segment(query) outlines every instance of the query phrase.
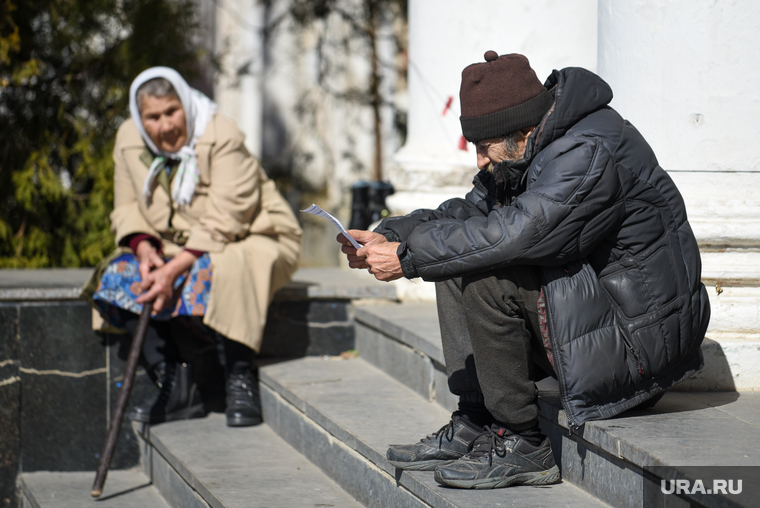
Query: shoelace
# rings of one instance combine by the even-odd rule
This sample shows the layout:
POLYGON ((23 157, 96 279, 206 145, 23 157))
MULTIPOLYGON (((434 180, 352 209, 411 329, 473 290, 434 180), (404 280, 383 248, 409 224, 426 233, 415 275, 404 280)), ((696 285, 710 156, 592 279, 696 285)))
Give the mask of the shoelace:
POLYGON ((507 452, 504 442, 507 437, 514 435, 511 433, 501 436, 487 425, 481 433, 469 444, 467 456, 474 459, 478 460, 487 455, 489 462, 489 468, 492 464, 494 451, 500 457, 505 457, 507 452))
POLYGON ((425 438, 421 439, 420 442, 424 442, 429 439, 437 438, 438 440, 439 448, 441 448, 444 436, 449 442, 453 439, 454 433, 454 423, 453 419, 438 430, 434 433, 429 435, 425 438))
POLYGON ((167 366, 165 370, 157 375, 157 383, 160 389, 155 405, 160 406, 165 406, 168 401, 172 391, 173 386, 175 385, 177 381, 176 377, 179 375, 177 367, 167 366))
POLYGON ((235 403, 244 403, 252 399, 253 395, 250 384, 252 380, 247 375, 239 375, 239 376, 229 381, 228 398, 235 403))

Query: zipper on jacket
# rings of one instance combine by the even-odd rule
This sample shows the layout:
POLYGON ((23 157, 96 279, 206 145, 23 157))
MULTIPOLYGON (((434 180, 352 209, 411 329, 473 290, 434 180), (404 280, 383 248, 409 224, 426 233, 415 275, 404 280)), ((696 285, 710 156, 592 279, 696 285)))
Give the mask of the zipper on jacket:
MULTIPOLYGON (((557 367, 555 363, 555 369, 560 387, 560 400, 565 411, 568 422, 568 437, 571 437, 582 426, 575 422, 563 400, 563 393, 566 393, 564 373, 561 369, 557 367)), ((553 332, 551 320, 548 317, 548 311, 546 320, 550 343, 551 343, 553 352, 559 351, 553 332)), ((549 308, 547 292, 543 290, 547 310, 549 308)), ((546 289, 544 285, 541 290, 546 289)), ((555 362, 557 361, 557 356, 555 356, 555 362)))
POLYGON ((639 374, 643 376, 644 374, 642 361, 640 356, 638 352, 634 349, 632 345, 624 335, 621 335, 626 346, 631 353, 634 357, 636 361, 639 374))

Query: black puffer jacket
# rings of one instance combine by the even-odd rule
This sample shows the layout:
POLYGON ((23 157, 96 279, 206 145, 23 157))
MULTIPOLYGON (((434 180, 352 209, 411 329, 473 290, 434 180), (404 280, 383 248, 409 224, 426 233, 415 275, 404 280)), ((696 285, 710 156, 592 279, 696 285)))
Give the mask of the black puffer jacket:
POLYGON ((512 265, 536 265, 543 277, 543 296, 546 306, 547 334, 552 346, 556 373, 570 424, 576 427, 588 420, 610 417, 638 404, 698 371, 703 363, 700 347, 709 321, 709 302, 701 277, 701 263, 697 243, 687 220, 683 198, 639 132, 608 105, 613 92, 601 78, 579 67, 554 72, 545 83, 555 97, 554 104, 529 139, 526 158, 515 163, 500 163, 492 174, 482 170, 474 180, 474 189, 463 199, 451 199, 435 210, 419 210, 405 217, 387 219, 376 229, 390 240, 404 242, 399 252, 405 275, 435 281, 512 265))

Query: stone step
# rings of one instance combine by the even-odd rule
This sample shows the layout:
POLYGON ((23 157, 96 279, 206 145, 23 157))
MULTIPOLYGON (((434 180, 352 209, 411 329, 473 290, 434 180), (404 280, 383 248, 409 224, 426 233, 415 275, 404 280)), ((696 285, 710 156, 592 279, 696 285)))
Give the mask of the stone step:
POLYGON ((723 288, 730 286, 750 287, 756 290, 760 284, 760 251, 756 248, 729 248, 717 250, 705 250, 701 251, 702 269, 702 282, 709 287, 718 285, 723 288))
POLYGON ((732 246, 737 247, 760 247, 760 199, 758 199, 758 183, 760 183, 760 173, 744 172, 710 172, 672 171, 668 172, 678 187, 684 199, 690 224, 700 245, 708 248, 732 246))
POLYGON ((272 508, 300 506, 314 506, 352 508, 361 506, 322 472, 277 435, 269 425, 264 424, 253 427, 231 428, 226 426, 224 415, 213 413, 204 418, 173 422, 151 426, 134 426, 143 440, 143 464, 147 475, 172 508, 272 508))
MULTIPOLYGON (((760 392, 669 392, 653 409, 627 413, 614 419, 587 423, 579 433, 571 435, 558 396, 558 386, 549 380, 539 384, 542 428, 553 441, 556 456, 561 458, 563 478, 614 506, 642 506, 645 486, 649 488, 660 479, 697 479, 699 472, 689 471, 690 466, 754 466, 755 484, 760 484, 760 459, 760 442, 750 438, 760 432, 760 392), (648 466, 660 467, 653 475, 643 471, 648 466)), ((369 305, 356 307, 357 347, 362 358, 386 372, 429 401, 435 401, 448 411, 456 410, 456 398, 448 392, 435 304, 423 303, 396 305, 369 305)), ((710 496, 698 502, 705 506, 752 506, 752 504, 730 504, 736 500, 710 496)))
POLYGON ((114 471, 108 473, 102 496, 96 502, 90 494, 95 476, 95 472, 42 472, 24 473, 18 477, 21 491, 21 508, 77 508, 96 505, 103 508, 170 508, 156 488, 142 471, 134 469, 114 471))
MULTIPOLYGON (((729 288, 718 298, 725 298, 713 304, 713 316, 702 349, 705 359, 705 368, 692 378, 677 386, 675 390, 712 391, 717 390, 760 391, 760 335, 757 331, 760 324, 757 307, 749 308, 747 301, 740 298, 733 300, 730 292, 740 288, 729 288), (721 314, 732 313, 738 314, 744 311, 753 315, 745 317, 757 321, 758 327, 740 332, 727 331, 715 313, 721 314)), ((399 344, 419 349, 428 357, 438 363, 439 370, 443 370, 444 361, 440 343, 440 333, 437 322, 437 310, 434 302, 424 301, 388 305, 380 304, 366 305, 358 304, 355 311, 357 324, 356 333, 357 348, 366 350, 364 355, 391 354, 390 352, 374 353, 379 346, 371 339, 379 333, 393 339, 394 344, 384 347, 396 350, 399 344)))
MULTIPOLYGON (((760 333, 760 248, 754 245, 748 247, 730 248, 704 247, 701 254, 702 264, 702 281, 706 286, 711 308, 711 318, 703 350, 708 358, 708 367, 705 372, 710 377, 698 376, 687 385, 693 390, 734 389, 743 391, 760 389, 760 333), (725 367, 730 365, 731 369, 717 367, 721 365, 725 367)), ((435 288, 434 283, 402 278, 391 283, 395 288, 399 300, 405 303, 435 302, 435 288)), ((760 232, 759 218, 753 217, 754 229, 760 232)), ((729 228, 734 223, 728 221, 729 228)))
POLYGON ((522 486, 505 489, 478 491, 445 488, 435 483, 432 472, 403 472, 390 465, 384 455, 391 443, 411 443, 436 430, 448 421, 450 413, 438 405, 424 400, 392 377, 359 358, 350 360, 304 358, 262 367, 260 378, 265 419, 272 428, 295 448, 324 471, 351 495, 367 507, 487 507, 506 506, 537 507, 541 506, 600 507, 605 505, 567 482, 539 488, 522 486))
MULTIPOLYGON (((6 500, 15 506, 17 497, 16 480, 18 474, 40 471, 83 471, 95 469, 121 384, 131 340, 129 336, 92 331, 92 309, 77 298, 92 269, 41 269, 37 270, 0 270, 0 436, 0 507, 6 500)), ((396 299, 395 288, 363 276, 366 272, 326 268, 300 270, 277 294, 271 307, 262 353, 272 356, 290 356, 336 354, 354 347, 354 329, 352 301, 396 299)), ((223 377, 215 347, 199 338, 185 336, 181 343, 183 358, 194 365, 195 374, 206 380, 203 391, 210 407, 223 403, 223 377)), ((113 458, 112 469, 130 469, 138 466, 140 458, 137 440, 129 427, 124 424, 113 458)), ((144 369, 138 367, 130 403, 140 405, 152 401, 156 395, 154 386, 144 369)))

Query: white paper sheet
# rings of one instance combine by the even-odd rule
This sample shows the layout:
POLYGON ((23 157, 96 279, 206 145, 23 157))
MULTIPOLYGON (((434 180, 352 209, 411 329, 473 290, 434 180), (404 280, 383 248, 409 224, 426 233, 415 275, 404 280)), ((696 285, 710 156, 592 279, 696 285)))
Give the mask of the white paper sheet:
POLYGON ((357 250, 363 246, 355 240, 346 230, 340 221, 313 203, 311 206, 306 209, 299 211, 306 213, 330 219, 347 239, 348 239, 357 250))

